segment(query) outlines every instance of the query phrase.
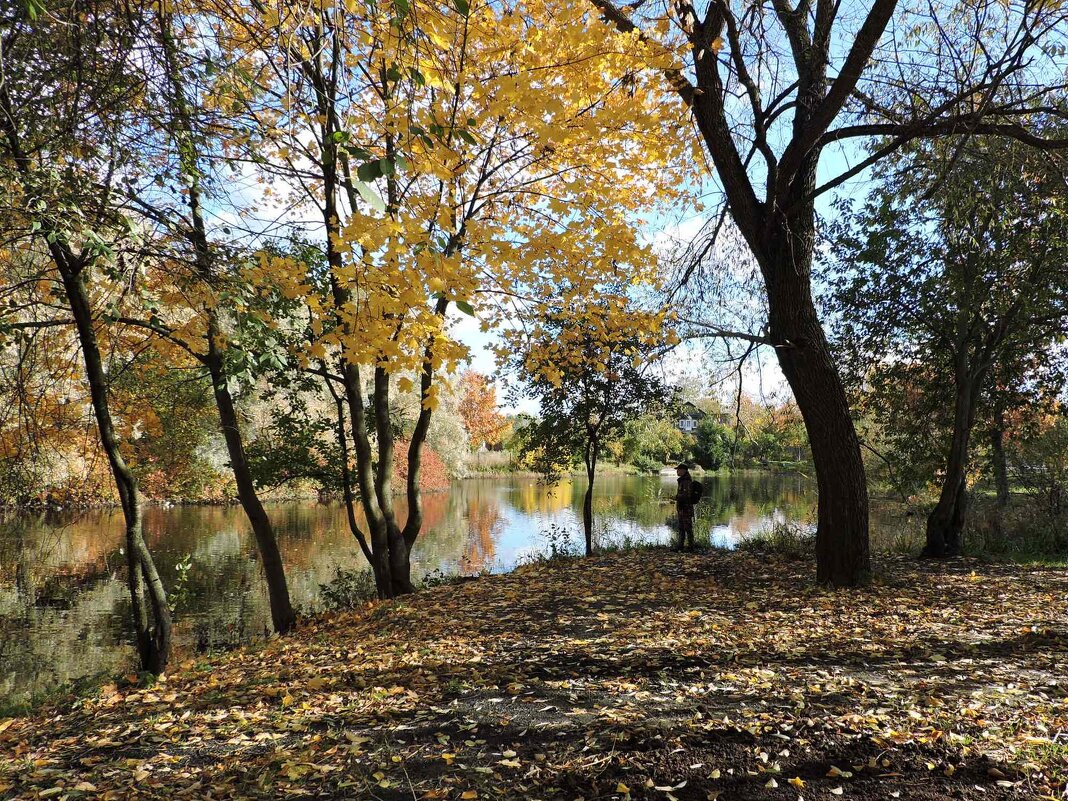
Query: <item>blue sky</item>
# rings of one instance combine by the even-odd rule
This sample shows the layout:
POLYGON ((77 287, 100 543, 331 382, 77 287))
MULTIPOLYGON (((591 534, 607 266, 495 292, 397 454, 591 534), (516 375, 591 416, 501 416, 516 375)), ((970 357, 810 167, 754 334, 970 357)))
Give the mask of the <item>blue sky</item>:
MULTIPOLYGON (((495 340, 494 332, 483 332, 475 319, 455 312, 454 333, 471 351, 471 369, 498 379, 498 395, 506 412, 537 413, 537 404, 525 399, 514 406, 504 404, 503 389, 508 377, 501 374, 492 351, 495 340)), ((691 388, 703 395, 729 395, 736 391, 736 384, 729 382, 710 383, 714 365, 708 362, 701 347, 684 345, 669 357, 665 366, 667 374, 674 383, 691 388)), ((753 355, 743 372, 743 390, 753 397, 779 400, 791 399, 792 395, 771 350, 764 348, 753 355)), ((700 215, 691 215, 678 220, 661 213, 653 215, 644 223, 645 233, 649 240, 668 235, 678 239, 690 239, 699 232, 704 222, 716 213, 714 208, 700 215)), ((838 197, 865 198, 872 187, 873 180, 869 169, 833 191, 821 196, 816 204, 820 215, 826 217, 834 214, 833 201, 838 197)), ((819 165, 818 182, 823 183, 848 169, 863 155, 854 149, 847 151, 843 146, 825 150, 819 165)), ((713 177, 709 178, 707 192, 719 194, 713 177)))

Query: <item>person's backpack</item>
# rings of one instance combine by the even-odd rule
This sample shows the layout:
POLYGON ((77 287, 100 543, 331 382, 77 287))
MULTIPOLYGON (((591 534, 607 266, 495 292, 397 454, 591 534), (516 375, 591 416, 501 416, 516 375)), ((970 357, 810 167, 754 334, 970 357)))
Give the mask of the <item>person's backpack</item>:
POLYGON ((691 483, 691 501, 693 504, 697 504, 703 495, 703 485, 700 481, 693 480, 691 483))

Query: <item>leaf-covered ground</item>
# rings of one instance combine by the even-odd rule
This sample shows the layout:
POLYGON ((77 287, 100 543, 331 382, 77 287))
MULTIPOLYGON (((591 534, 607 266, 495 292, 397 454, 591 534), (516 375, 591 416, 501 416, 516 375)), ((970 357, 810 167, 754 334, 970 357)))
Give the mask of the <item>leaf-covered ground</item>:
POLYGON ((812 565, 744 554, 640 551, 540 565, 311 622, 297 636, 183 667, 152 689, 109 690, 72 708, 0 723, 0 797, 22 797, 484 799, 893 799, 1063 797, 1068 766, 1068 576, 1064 571, 961 563, 930 565, 884 559, 876 585, 860 592, 830 592, 814 587, 812 565))

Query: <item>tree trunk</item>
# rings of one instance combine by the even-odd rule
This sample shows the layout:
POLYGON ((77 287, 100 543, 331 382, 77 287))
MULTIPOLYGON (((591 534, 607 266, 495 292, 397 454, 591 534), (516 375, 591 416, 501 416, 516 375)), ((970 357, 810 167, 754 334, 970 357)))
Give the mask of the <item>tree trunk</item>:
MULTIPOLYGON (((391 561, 395 566, 391 573, 395 587, 400 587, 404 593, 414 591, 415 587, 410 578, 410 552, 422 529, 423 517, 420 482, 423 450, 425 446, 433 413, 432 409, 426 402, 434 380, 433 354, 436 341, 432 335, 426 344, 420 379, 420 412, 409 443, 407 455, 408 467, 406 486, 406 496, 408 507, 408 515, 399 540, 391 543, 391 552, 395 547, 398 552, 396 556, 391 556, 391 561), (399 551, 403 545, 404 552, 399 551)), ((444 319, 449 301, 443 297, 436 302, 435 314, 444 319)))
MULTIPOLYGON (((345 391, 344 396, 349 414, 350 432, 356 453, 356 480, 362 506, 369 530, 370 550, 373 556, 372 565, 379 597, 384 599, 393 597, 394 593, 389 560, 389 548, 390 538, 387 524, 377 502, 371 446, 367 435, 366 415, 362 393, 362 382, 359 367, 348 362, 346 358, 342 356, 340 367, 345 391)), ((335 296, 339 301, 339 309, 348 300, 332 276, 335 296)))
POLYGON ((378 459, 375 465, 375 493, 387 532, 388 542, 388 560, 390 583, 390 598, 414 592, 416 588, 411 580, 410 549, 403 532, 397 523, 394 509, 392 484, 395 454, 395 446, 390 415, 390 396, 389 375, 383 368, 377 367, 374 372, 373 387, 373 407, 377 440, 378 459))
POLYGON ((775 343, 779 364, 793 392, 807 430, 817 482, 818 512, 816 545, 817 581, 834 587, 850 587, 864 584, 871 574, 868 532, 868 501, 865 471, 858 438, 850 412, 848 401, 813 302, 808 267, 812 256, 807 234, 780 233, 782 243, 770 268, 764 270, 769 300, 769 332, 775 343), (796 252, 790 242, 798 244, 796 252))
POLYGON ((413 593, 417 589, 411 579, 411 571, 410 550, 401 530, 392 525, 390 533, 389 546, 389 570, 391 582, 392 597, 413 593))
MULTIPOLYGON (((244 449, 243 440, 219 345, 219 318, 216 308, 209 303, 204 311, 207 321, 206 339, 207 355, 203 360, 208 368, 221 426, 237 488, 239 500, 252 528, 267 584, 273 627, 281 635, 294 628, 296 618, 289 595, 283 561, 272 524, 257 494, 244 449)), ((159 17, 161 42, 171 90, 166 97, 174 118, 170 123, 170 132, 179 153, 189 209, 191 225, 185 229, 186 239, 192 247, 198 277, 210 288, 217 284, 215 256, 209 244, 202 206, 202 193, 197 140, 182 81, 183 69, 173 36, 171 15, 162 12, 159 17)))
POLYGON ((593 471, 586 469, 586 475, 591 480, 586 486, 586 492, 582 499, 582 531, 586 538, 586 555, 591 557, 594 553, 594 484, 593 471))
POLYGON ((583 520, 585 543, 585 556, 593 556, 593 501, 598 445, 594 442, 590 442, 587 446, 585 458, 585 464, 588 482, 583 501, 583 520))
POLYGON ((1004 447, 1004 412, 999 408, 995 413, 994 424, 990 432, 991 460, 996 489, 996 504, 998 508, 1004 508, 1009 504, 1010 490, 1007 463, 1004 447))
POLYGON ((928 517, 926 528, 926 544, 922 556, 940 558, 959 555, 961 547, 961 535, 965 520, 967 500, 967 469, 971 431, 974 423, 976 386, 977 379, 969 375, 958 377, 952 438, 947 459, 946 470, 938 502, 928 517))
POLYGON ((268 591, 273 627, 280 635, 288 632, 295 626, 296 616, 291 603, 282 557, 272 524, 257 494, 245 452, 237 413, 221 364, 221 359, 214 347, 214 337, 209 334, 209 369, 221 426, 237 488, 238 498, 251 526, 261 560, 268 591))
POLYGON ((60 272, 78 334, 95 417, 101 442, 115 481, 125 521, 125 548, 127 564, 127 585, 130 593, 137 651, 142 669, 154 674, 162 673, 168 661, 171 642, 171 618, 165 591, 148 548, 143 539, 141 507, 136 480, 122 456, 110 412, 106 378, 95 332, 86 288, 82 278, 80 265, 73 264, 74 256, 57 244, 51 244, 53 255, 60 272))

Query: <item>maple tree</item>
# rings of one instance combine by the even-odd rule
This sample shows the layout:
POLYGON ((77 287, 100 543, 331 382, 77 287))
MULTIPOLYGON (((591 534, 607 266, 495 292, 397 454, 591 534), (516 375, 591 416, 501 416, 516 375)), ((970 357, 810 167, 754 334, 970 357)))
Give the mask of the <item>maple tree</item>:
POLYGON ((524 378, 523 391, 539 403, 539 417, 523 431, 523 450, 546 479, 555 483, 579 453, 588 480, 583 500, 583 529, 586 555, 593 554, 593 506, 597 469, 606 440, 623 435, 626 424, 655 409, 669 406, 672 392, 653 371, 654 353, 674 335, 665 329, 665 312, 648 312, 634 305, 625 294, 605 286, 577 312, 563 305, 551 305, 528 333, 513 332, 509 337, 516 341, 512 370, 524 378))
POLYGON ((830 0, 777 0, 766 6, 720 1, 618 5, 609 0, 590 0, 592 8, 614 25, 622 41, 644 41, 664 54, 660 74, 688 106, 699 141, 725 197, 725 207, 760 268, 767 308, 766 332, 748 339, 771 346, 804 418, 819 486, 817 549, 819 580, 838 586, 860 585, 870 574, 866 474, 848 400, 814 302, 811 276, 816 234, 816 200, 917 139, 978 133, 1015 138, 1037 147, 1066 147, 1068 139, 1044 136, 1034 125, 1049 117, 1063 119, 1063 53, 1068 9, 1058 3, 1009 2, 984 4, 970 15, 950 6, 913 7, 894 0, 878 0, 852 14, 830 0), (861 151, 856 160, 828 176, 820 173, 821 157, 826 150, 851 144, 861 151))
POLYGON ((496 388, 485 375, 468 369, 460 377, 458 390, 461 394, 459 409, 468 435, 471 449, 476 450, 484 445, 490 446, 499 445, 508 426, 507 418, 498 410, 496 388))
POLYGON ((295 357, 322 377, 345 411, 344 429, 355 464, 352 477, 369 531, 353 528, 385 597, 411 591, 410 550, 422 527, 419 482, 422 451, 446 372, 454 371, 467 350, 449 334, 449 309, 481 314, 488 326, 576 274, 580 262, 590 278, 575 281, 575 298, 605 273, 631 264, 635 282, 655 276, 655 260, 630 223, 634 215, 686 195, 677 170, 682 108, 653 81, 633 75, 632 61, 652 56, 638 40, 621 49, 599 30, 587 35, 583 8, 552 2, 532 5, 484 4, 449 8, 413 3, 311 9, 214 6, 218 48, 240 63, 247 80, 218 101, 239 106, 245 122, 227 147, 261 166, 267 195, 273 191, 315 212, 322 227, 323 265, 266 253, 248 280, 306 300, 307 340, 295 357), (391 394, 416 391, 422 407, 407 448, 407 519, 402 526, 393 509, 393 460, 397 445, 389 417, 391 394), (646 147, 625 147, 637 136, 646 147))

